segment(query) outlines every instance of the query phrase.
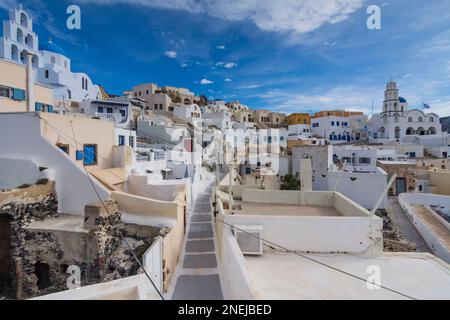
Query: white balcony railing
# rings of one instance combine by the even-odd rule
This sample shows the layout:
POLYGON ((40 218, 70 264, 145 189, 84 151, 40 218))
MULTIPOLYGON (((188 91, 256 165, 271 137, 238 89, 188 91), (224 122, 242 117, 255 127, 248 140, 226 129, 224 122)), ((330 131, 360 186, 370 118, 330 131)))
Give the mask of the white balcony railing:
POLYGON ((114 121, 117 123, 122 123, 126 122, 127 119, 121 115, 116 113, 102 113, 96 112, 96 116, 102 119, 106 119, 109 120, 114 121))

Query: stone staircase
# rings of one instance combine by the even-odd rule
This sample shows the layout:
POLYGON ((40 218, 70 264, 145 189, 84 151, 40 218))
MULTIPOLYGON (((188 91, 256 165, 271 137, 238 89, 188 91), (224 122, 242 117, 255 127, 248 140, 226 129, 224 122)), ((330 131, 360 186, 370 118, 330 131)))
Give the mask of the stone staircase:
POLYGON ((214 228, 212 209, 210 204, 211 194, 211 187, 208 187, 205 192, 200 194, 195 202, 191 211, 188 216, 187 229, 187 235, 185 239, 185 246, 175 273, 174 286, 169 290, 168 295, 172 300, 223 300, 223 296, 218 269, 215 245, 214 228))

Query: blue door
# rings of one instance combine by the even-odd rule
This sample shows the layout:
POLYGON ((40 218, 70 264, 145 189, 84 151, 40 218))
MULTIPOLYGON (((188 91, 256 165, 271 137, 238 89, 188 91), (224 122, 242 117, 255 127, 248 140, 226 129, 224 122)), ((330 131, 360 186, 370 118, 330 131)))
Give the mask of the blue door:
POLYGON ((83 158, 83 162, 85 166, 95 165, 97 161, 97 147, 93 145, 85 145, 83 149, 84 156, 83 158))

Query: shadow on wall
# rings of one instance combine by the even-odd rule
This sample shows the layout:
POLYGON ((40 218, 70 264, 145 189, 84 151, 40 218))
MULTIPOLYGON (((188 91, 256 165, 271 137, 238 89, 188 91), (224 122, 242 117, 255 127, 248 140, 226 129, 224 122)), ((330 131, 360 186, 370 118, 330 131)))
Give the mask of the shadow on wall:
POLYGON ((4 158, 0 158, 0 188, 1 190, 17 188, 18 187, 27 184, 34 184, 40 178, 40 174, 38 166, 33 162, 29 160, 14 159, 4 158))

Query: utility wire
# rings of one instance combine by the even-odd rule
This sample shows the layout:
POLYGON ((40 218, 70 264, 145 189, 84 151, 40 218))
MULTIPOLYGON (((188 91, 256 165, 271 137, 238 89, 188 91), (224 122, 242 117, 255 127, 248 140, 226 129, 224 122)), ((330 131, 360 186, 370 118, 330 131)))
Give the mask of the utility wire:
MULTIPOLYGON (((118 232, 121 238, 125 243, 128 248, 132 254, 133 257, 136 261, 154 288, 157 292, 161 299, 161 300, 165 300, 163 295, 157 287, 146 270, 141 262, 137 256, 134 250, 127 240, 123 235, 121 231, 118 232)), ((90 183, 96 195, 100 201, 103 207, 110 217, 111 214, 108 208, 104 202, 96 188, 94 183, 86 167, 83 162, 83 168, 86 174, 86 176, 90 183)), ((83 145, 76 140, 75 132, 73 127, 73 123, 71 121, 71 127, 73 135, 73 141, 76 143, 75 148, 78 148, 78 145, 83 145)), ((56 133, 58 133, 57 129, 50 124, 37 113, 34 114, 46 123, 52 128, 53 128, 56 133)), ((114 228, 117 226, 113 226, 114 228)))
MULTIPOLYGON (((249 235, 261 241, 266 245, 270 244, 269 245, 280 248, 288 253, 292 253, 296 255, 325 267, 346 275, 362 281, 367 283, 367 279, 361 277, 350 273, 332 266, 320 261, 307 256, 296 251, 288 249, 282 246, 270 241, 264 239, 258 236, 224 221, 225 220, 219 219, 216 215, 215 220, 220 222, 234 229, 249 235)), ((383 289, 399 295, 412 300, 419 300, 415 298, 391 288, 385 287, 387 286, 377 285, 379 287, 383 289)))
MULTIPOLYGON (((224 224, 229 226, 234 229, 245 233, 260 240, 266 244, 269 244, 275 247, 277 247, 289 253, 292 253, 303 258, 331 269, 367 283, 367 279, 358 276, 342 270, 297 252, 286 248, 273 242, 264 239, 246 231, 239 228, 220 219, 215 217, 216 220, 224 224)), ((158 292, 162 299, 165 300, 145 270, 129 244, 121 235, 127 245, 130 249, 133 255, 143 269, 147 277, 158 292)), ((417 300, 417 299, 406 294, 404 294, 394 289, 379 285, 379 287, 386 290, 402 296, 409 299, 413 300, 417 300)), ((90 182, 94 190, 102 203, 103 207, 109 212, 100 196, 95 188, 95 186, 86 168, 83 163, 83 167, 90 182)), ((37 116, 56 131, 58 133, 65 136, 79 144, 77 141, 66 134, 60 131, 52 125, 46 120, 41 117, 36 113, 37 116)), ((111 174, 121 179, 122 177, 115 175, 112 171, 111 174)), ((124 169, 120 168, 122 171, 132 174, 124 169)), ((79 148, 76 144, 74 148, 79 148)), ((72 132, 74 130, 72 125, 72 132)), ((70 142, 68 143, 73 146, 70 142)), ((66 142, 68 142, 65 138, 66 142)))

